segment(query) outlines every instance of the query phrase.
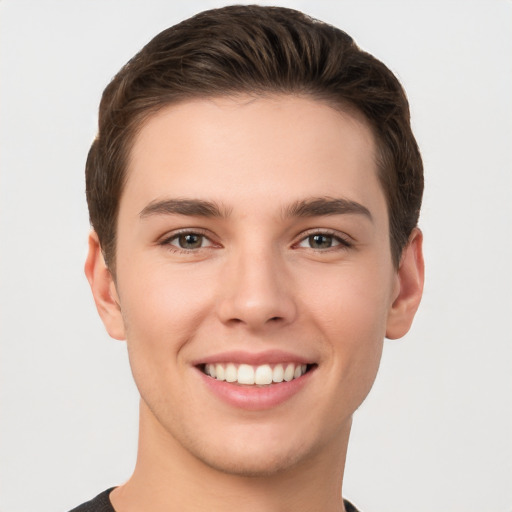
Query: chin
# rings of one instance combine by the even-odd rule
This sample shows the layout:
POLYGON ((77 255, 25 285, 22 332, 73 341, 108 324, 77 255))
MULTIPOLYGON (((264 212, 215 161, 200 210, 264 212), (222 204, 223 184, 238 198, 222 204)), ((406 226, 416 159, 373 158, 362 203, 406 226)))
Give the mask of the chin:
POLYGON ((181 438, 181 444, 196 460, 216 471, 225 474, 243 477, 268 477, 291 472, 305 464, 311 464, 314 459, 321 458, 329 439, 334 433, 329 431, 325 432, 315 424, 303 419, 304 425, 299 425, 296 420, 294 424, 278 425, 274 422, 263 424, 242 425, 227 427, 223 430, 219 426, 205 435, 193 439, 188 435, 181 438))
POLYGON ((219 454, 213 455, 209 453, 201 453, 195 454, 203 463, 215 471, 234 476, 256 478, 274 476, 291 470, 298 465, 305 455, 295 452, 293 453, 273 453, 263 449, 260 446, 255 449, 245 450, 243 452, 233 453, 230 451, 219 454))

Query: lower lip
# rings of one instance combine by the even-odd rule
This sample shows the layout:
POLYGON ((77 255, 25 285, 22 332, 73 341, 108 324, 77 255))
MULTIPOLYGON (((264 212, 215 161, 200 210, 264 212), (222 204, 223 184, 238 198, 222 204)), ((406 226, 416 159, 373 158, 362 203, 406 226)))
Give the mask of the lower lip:
POLYGON ((218 380, 204 374, 201 370, 197 369, 203 381, 210 391, 224 402, 234 407, 242 409, 255 411, 268 409, 276 407, 290 399, 302 390, 309 380, 314 371, 314 367, 300 377, 288 382, 277 383, 264 386, 258 386, 240 385, 218 380))

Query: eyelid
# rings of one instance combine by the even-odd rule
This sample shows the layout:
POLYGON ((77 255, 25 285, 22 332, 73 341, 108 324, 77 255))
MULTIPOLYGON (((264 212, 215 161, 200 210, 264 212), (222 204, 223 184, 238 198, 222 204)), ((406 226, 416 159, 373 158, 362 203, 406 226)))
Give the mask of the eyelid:
MULTIPOLYGON (((202 228, 187 227, 168 232, 157 240, 157 245, 166 246, 171 246, 176 250, 186 252, 193 252, 194 249, 184 249, 170 243, 180 236, 188 234, 200 235, 209 241, 209 245, 195 249, 195 251, 212 247, 221 247, 221 244, 215 241, 215 236, 209 231, 202 228)), ((316 235, 326 235, 335 238, 339 244, 327 249, 318 249, 310 248, 313 250, 325 252, 331 249, 335 249, 340 246, 343 248, 349 248, 353 246, 355 242, 351 236, 343 232, 327 228, 312 228, 300 233, 292 244, 293 249, 298 247, 300 243, 307 239, 308 237, 316 235)))
POLYGON ((321 252, 326 252, 330 250, 335 250, 341 246, 341 248, 349 248, 353 246, 355 242, 354 239, 347 234, 336 230, 325 228, 314 228, 305 231, 301 233, 293 244, 294 247, 298 247, 300 243, 301 243, 311 236, 318 235, 326 235, 335 238, 340 244, 326 249, 317 249, 311 248, 309 249, 321 252))
POLYGON ((181 228, 167 233, 161 237, 157 241, 157 245, 166 246, 172 246, 174 249, 185 252, 191 252, 195 250, 191 249, 184 249, 177 246, 170 243, 175 240, 180 236, 190 234, 199 235, 205 238, 210 242, 207 246, 198 248, 196 250, 208 248, 216 246, 219 248, 220 244, 214 241, 214 237, 212 233, 202 228, 186 227, 188 228, 181 228))

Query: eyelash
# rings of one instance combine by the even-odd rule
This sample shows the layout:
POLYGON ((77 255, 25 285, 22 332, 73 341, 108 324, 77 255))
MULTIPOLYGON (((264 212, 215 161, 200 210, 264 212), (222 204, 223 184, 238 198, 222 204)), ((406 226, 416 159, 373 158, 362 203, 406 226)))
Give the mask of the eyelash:
POLYGON ((218 244, 215 244, 204 232, 199 229, 191 230, 189 229, 173 233, 171 236, 165 238, 159 242, 159 245, 167 247, 174 252, 188 254, 203 249, 218 246, 218 244), (196 248, 192 248, 186 249, 172 243, 174 241, 178 241, 182 237, 186 236, 194 236, 201 237, 201 241, 208 241, 208 245, 196 248))
POLYGON ((300 244, 316 236, 321 236, 331 238, 333 242, 336 242, 336 244, 326 248, 321 249, 321 248, 305 247, 303 248, 315 250, 319 252, 327 252, 346 249, 353 247, 353 242, 349 239, 347 235, 343 236, 337 232, 330 230, 322 230, 317 229, 301 234, 299 241, 294 244, 294 247, 302 248, 300 244))
MULTIPOLYGON (((305 233, 302 233, 300 239, 291 246, 294 248, 300 248, 311 249, 318 252, 327 252, 352 248, 353 244, 346 236, 342 236, 338 233, 330 230, 313 230, 305 233), (325 248, 303 247, 299 245, 316 236, 321 236, 332 239, 335 244, 325 248)), ((174 252, 188 254, 213 247, 221 247, 213 241, 202 231, 197 229, 195 230, 185 230, 176 232, 160 241, 159 245, 167 247, 174 252), (208 245, 195 248, 184 248, 174 244, 172 242, 177 241, 184 236, 196 236, 201 238, 201 242, 208 241, 208 245)))

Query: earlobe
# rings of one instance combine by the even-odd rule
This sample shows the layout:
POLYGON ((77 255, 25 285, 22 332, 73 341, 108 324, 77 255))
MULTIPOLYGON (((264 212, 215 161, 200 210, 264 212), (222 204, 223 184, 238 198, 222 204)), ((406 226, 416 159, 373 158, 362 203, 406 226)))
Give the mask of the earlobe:
POLYGON ((98 312, 104 324, 107 331, 112 338, 120 340, 125 339, 125 330, 115 283, 111 273, 105 263, 97 234, 93 230, 89 236, 88 244, 89 248, 84 270, 90 286, 98 312))
POLYGON ((420 303, 423 291, 424 277, 424 263, 422 249, 423 235, 419 229, 415 228, 412 232, 407 245, 403 251, 399 269, 397 273, 398 285, 398 289, 397 294, 389 311, 386 332, 386 337, 390 339, 396 339, 405 335, 409 330, 420 303))

